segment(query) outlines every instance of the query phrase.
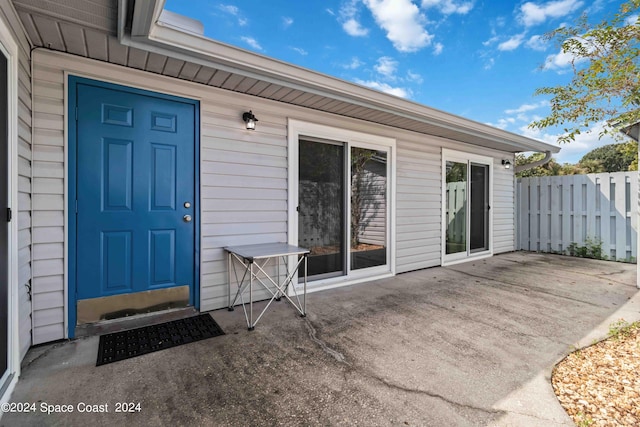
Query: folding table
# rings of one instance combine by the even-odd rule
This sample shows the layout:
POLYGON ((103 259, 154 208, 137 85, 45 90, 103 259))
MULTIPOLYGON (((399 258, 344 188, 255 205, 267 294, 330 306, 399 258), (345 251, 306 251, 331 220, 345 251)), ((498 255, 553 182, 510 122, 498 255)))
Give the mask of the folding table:
POLYGON ((274 300, 279 301, 283 296, 304 318, 306 314, 307 268, 308 265, 307 258, 310 250, 285 243, 267 243, 225 247, 224 249, 227 253, 227 267, 229 291, 228 296, 228 310, 232 312, 239 298, 241 302, 249 330, 253 330, 255 326, 274 300), (253 286, 255 280, 271 293, 271 298, 254 322, 253 317, 253 286), (296 276, 302 265, 304 265, 303 301, 301 303, 296 287, 292 282, 296 276), (231 273, 233 269, 237 285, 237 291, 232 302, 231 295, 231 273), (267 265, 270 261, 274 261, 276 265, 275 277, 267 272, 267 265), (243 293, 249 287, 249 314, 247 311, 243 293), (285 269, 285 275, 281 281, 280 268, 282 263, 285 269), (290 268, 289 257, 296 256, 297 260, 290 268), (291 285, 295 302, 289 295, 289 285, 291 285), (239 262, 240 266, 241 279, 236 267, 239 262))

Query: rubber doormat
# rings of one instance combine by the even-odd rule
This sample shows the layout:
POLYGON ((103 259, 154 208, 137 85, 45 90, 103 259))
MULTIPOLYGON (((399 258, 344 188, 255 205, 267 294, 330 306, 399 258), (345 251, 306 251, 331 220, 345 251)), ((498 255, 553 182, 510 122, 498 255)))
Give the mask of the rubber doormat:
POLYGON ((225 334, 211 316, 207 314, 202 314, 197 316, 139 328, 100 336, 96 366, 112 363, 157 351, 225 334))

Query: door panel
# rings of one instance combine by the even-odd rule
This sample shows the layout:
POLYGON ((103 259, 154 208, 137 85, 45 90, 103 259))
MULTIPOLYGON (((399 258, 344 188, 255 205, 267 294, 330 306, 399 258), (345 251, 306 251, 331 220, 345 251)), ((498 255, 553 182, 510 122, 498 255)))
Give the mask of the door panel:
POLYGON ((446 195, 445 199, 446 231, 446 242, 445 253, 450 254, 466 252, 467 240, 467 233, 466 229, 467 219, 467 164, 458 162, 446 161, 446 195))
POLYGON ((308 141, 301 139, 299 143, 299 230, 298 234, 299 246, 310 249, 308 260, 308 275, 316 278, 338 276, 346 273, 345 234, 345 185, 344 178, 345 152, 344 145, 308 141))
POLYGON ((350 270, 355 270, 385 265, 387 260, 387 152, 359 147, 351 147, 351 203, 350 270))
POLYGON ((489 212, 488 196, 489 190, 489 166, 481 164, 471 163, 471 174, 470 221, 470 251, 473 252, 488 250, 489 212))
POLYGON ((9 204, 9 193, 8 189, 9 179, 8 123, 7 86, 8 82, 7 69, 7 58, 0 52, 0 389, 2 389, 2 380, 8 369, 9 333, 8 326, 9 316, 8 312, 9 306, 9 255, 8 251, 9 243, 9 224, 6 219, 7 211, 9 204))
POLYGON ((195 223, 182 220, 185 215, 194 216, 195 196, 195 105, 138 93, 79 83, 77 87, 77 261, 77 299, 86 299, 186 285, 194 286, 195 223), (191 207, 185 208, 185 202, 189 202, 191 207))

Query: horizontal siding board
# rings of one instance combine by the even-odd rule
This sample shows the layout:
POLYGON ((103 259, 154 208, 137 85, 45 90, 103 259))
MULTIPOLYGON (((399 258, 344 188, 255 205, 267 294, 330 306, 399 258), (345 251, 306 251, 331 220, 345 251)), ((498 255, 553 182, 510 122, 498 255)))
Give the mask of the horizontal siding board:
POLYGON ((64 279, 63 275, 50 275, 52 276, 33 277, 33 290, 34 294, 40 294, 62 292, 64 288, 64 279))
POLYGON ((49 325, 34 327, 33 336, 33 344, 35 345, 58 340, 65 338, 64 329, 64 324, 60 323, 55 323, 49 325))

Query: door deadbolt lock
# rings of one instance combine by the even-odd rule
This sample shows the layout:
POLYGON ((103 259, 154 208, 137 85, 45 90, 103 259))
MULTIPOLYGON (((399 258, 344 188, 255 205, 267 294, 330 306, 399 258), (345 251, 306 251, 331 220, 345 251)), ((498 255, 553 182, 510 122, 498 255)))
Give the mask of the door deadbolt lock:
POLYGON ((192 218, 191 215, 184 215, 183 218, 184 221, 187 222, 191 222, 192 218))
POLYGON ((189 208, 191 207, 191 203, 189 202, 184 202, 184 206, 185 208, 189 208))

